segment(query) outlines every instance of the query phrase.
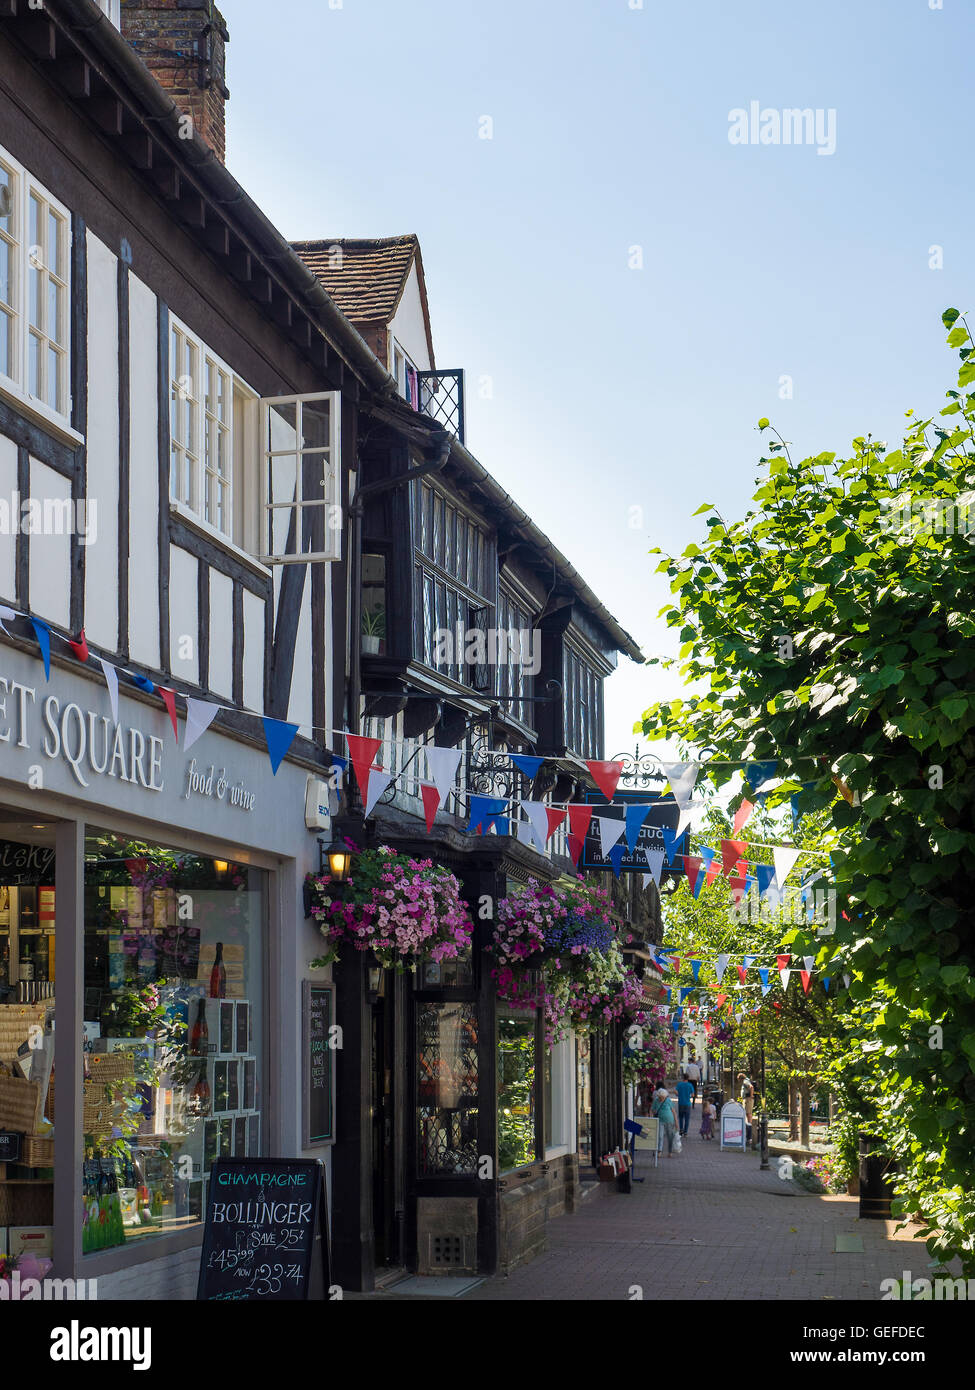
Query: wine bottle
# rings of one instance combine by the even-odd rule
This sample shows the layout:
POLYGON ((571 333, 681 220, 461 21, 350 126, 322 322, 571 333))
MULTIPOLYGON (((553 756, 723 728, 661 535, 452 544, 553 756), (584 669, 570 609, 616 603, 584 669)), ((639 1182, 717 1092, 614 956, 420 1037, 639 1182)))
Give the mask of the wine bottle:
POLYGON ((206 999, 200 998, 198 1002, 198 1012, 190 1033, 189 1050, 190 1054, 196 1056, 205 1056, 208 1049, 208 1029, 206 1019, 206 999))
POLYGON ((226 971, 223 961, 223 942, 216 942, 215 958, 210 978, 209 997, 214 998, 224 998, 226 994, 226 971))

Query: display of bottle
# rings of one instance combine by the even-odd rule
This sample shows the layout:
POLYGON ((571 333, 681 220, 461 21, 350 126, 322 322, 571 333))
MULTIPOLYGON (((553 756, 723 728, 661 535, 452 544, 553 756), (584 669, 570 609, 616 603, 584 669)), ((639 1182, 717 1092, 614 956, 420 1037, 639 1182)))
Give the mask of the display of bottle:
MULTIPOLYGON (((206 999, 199 998, 197 1016, 191 1028, 189 1042, 189 1054, 196 1056, 206 1056, 208 1049, 208 1029, 206 1019, 206 999)), ((211 992, 213 982, 211 974, 211 992)))
POLYGON ((217 942, 215 949, 215 958, 210 978, 209 997, 214 998, 224 998, 226 994, 226 971, 223 961, 223 942, 217 942))
POLYGON ((191 1113, 198 1115, 206 1115, 210 1114, 211 1094, 205 1068, 204 1068, 195 1084, 191 1095, 189 1107, 191 1113))

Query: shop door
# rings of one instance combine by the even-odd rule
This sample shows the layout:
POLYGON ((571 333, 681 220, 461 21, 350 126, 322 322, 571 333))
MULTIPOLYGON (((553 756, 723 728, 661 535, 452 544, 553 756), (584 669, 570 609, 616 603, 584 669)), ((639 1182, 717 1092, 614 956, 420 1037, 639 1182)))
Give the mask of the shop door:
POLYGON ((393 1133, 393 1005, 391 997, 380 997, 372 1007, 372 1065, 371 1069, 373 1204, 375 1262, 376 1268, 398 1262, 398 1252, 395 1247, 393 1133))

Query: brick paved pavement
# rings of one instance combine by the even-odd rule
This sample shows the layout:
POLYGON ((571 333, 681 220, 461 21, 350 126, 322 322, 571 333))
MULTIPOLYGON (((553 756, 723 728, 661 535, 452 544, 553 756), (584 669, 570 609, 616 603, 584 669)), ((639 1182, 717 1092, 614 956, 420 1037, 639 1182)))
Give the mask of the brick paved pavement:
POLYGON ((896 1223, 858 1219, 858 1199, 843 1196, 817 1197, 778 1177, 773 1159, 771 1172, 760 1172, 758 1154, 721 1152, 717 1141, 703 1142, 697 1135, 700 1111, 696 1106, 683 1153, 670 1159, 663 1153, 655 1170, 638 1149, 636 1174, 646 1177, 629 1195, 616 1192, 614 1183, 588 1197, 579 1212, 550 1221, 546 1251, 508 1276, 491 1279, 462 1297, 463 1302, 494 1300, 627 1300, 638 1284, 644 1299, 880 1300, 880 1280, 911 1270, 915 1279, 929 1274, 925 1245, 907 1230, 895 1234, 896 1223), (837 1233, 861 1236, 864 1254, 834 1254, 837 1233))

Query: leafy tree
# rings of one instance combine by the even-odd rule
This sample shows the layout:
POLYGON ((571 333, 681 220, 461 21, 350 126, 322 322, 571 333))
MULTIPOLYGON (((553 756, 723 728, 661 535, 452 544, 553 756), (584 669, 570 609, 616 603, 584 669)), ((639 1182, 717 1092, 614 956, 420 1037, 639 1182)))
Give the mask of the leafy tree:
POLYGON ((975 348, 966 322, 953 308, 942 316, 962 365, 941 415, 919 421, 910 410, 902 444, 893 449, 867 435, 854 439, 848 458, 824 453, 796 462, 776 431, 763 461, 768 471, 744 520, 728 523, 707 505, 708 539, 660 565, 670 576, 675 599, 665 618, 681 634, 684 677, 704 683, 703 695, 654 706, 643 715, 645 733, 715 750, 709 774, 717 786, 735 774, 716 759, 778 759, 787 779, 780 798, 799 790, 807 810, 828 808, 843 841, 832 866, 842 917, 834 940, 853 979, 850 991, 862 1048, 856 1087, 875 1128, 900 1162, 898 1209, 923 1215, 932 1254, 960 1256, 967 1274, 975 1274, 975 1192, 971 1181, 975 1134, 975 939, 970 868, 975 850, 975 548, 969 530, 969 508, 974 502, 975 348))

